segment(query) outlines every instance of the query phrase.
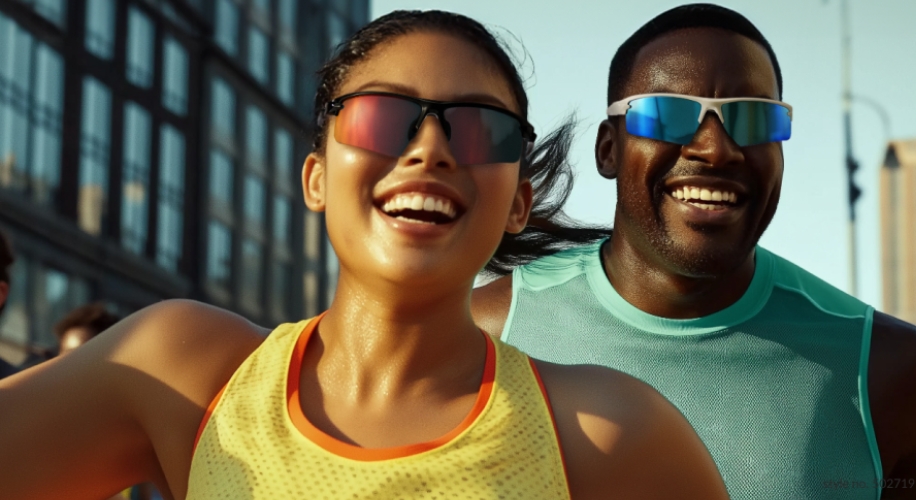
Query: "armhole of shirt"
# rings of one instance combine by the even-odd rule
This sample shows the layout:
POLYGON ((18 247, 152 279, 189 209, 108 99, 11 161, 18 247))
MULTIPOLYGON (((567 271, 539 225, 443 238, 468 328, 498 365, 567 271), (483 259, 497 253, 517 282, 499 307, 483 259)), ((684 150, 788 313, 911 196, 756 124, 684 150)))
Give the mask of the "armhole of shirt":
POLYGON ((547 391, 533 358, 528 357, 529 365, 536 380, 544 401, 553 429, 558 452, 559 453, 567 492, 567 498, 572 498, 570 488, 566 462, 562 447, 554 413, 547 391))
POLYGON ((866 312, 864 320, 860 357, 858 383, 858 388, 860 404, 860 410, 868 443, 875 469, 877 482, 877 494, 876 498, 880 499, 882 491, 881 485, 883 478, 883 470, 870 408, 868 386, 868 374, 870 350, 872 338, 874 308, 869 307, 866 312))
POLYGON ((228 385, 228 381, 214 397, 211 401, 202 419, 197 432, 192 450, 192 457, 196 450, 205 428, 209 421, 225 390, 228 385))

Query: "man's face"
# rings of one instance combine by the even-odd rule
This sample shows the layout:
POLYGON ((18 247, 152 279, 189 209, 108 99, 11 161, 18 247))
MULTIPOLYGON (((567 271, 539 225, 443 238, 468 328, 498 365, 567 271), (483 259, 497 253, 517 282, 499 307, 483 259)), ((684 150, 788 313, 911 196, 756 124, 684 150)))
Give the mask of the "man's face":
MULTIPOLYGON (((778 202, 783 170, 781 143, 767 143, 739 148, 726 132, 715 112, 705 116, 691 143, 684 146, 631 135, 626 132, 623 117, 610 117, 615 127, 602 128, 614 137, 613 146, 599 167, 604 173, 610 164, 618 182, 618 200, 615 236, 622 236, 643 256, 669 272, 690 277, 715 277, 731 272, 748 261, 757 242, 771 220, 778 202), (724 203, 711 210, 701 204, 683 200, 677 191, 687 189, 705 190, 736 194, 734 203, 724 203)), ((678 30, 660 37, 640 49, 622 97, 648 93, 672 93, 714 98, 749 97, 779 99, 775 72, 765 48, 747 38, 724 30, 703 28, 678 30)))

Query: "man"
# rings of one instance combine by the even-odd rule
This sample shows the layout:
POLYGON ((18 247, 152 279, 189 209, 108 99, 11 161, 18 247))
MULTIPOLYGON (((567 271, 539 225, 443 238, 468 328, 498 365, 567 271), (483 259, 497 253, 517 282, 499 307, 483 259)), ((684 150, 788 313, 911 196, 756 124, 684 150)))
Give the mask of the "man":
POLYGON ((118 317, 107 311, 106 307, 101 302, 95 302, 77 308, 71 311, 52 328, 58 340, 59 354, 63 355, 68 353, 87 342, 119 321, 118 317))
MULTIPOLYGON (((0 230, 0 315, 4 309, 6 301, 8 297, 10 288, 10 279, 9 274, 10 268, 15 259, 10 243, 4 233, 0 230)), ((15 367, 0 357, 0 379, 13 374, 17 371, 15 367)))
POLYGON ((777 60, 765 37, 742 15, 710 4, 674 8, 646 24, 622 45, 612 61, 608 89, 609 118, 600 125, 596 147, 597 168, 603 177, 617 180, 618 194, 614 230, 609 240, 540 259, 476 291, 472 302, 478 325, 537 358, 560 363, 594 363, 616 368, 646 380, 679 407, 707 444, 734 499, 820 499, 882 497, 916 499, 916 327, 880 313, 756 245, 776 211, 783 174, 782 140, 788 139, 791 108, 781 102, 782 82, 777 60), (738 103, 695 98, 737 98, 738 103))

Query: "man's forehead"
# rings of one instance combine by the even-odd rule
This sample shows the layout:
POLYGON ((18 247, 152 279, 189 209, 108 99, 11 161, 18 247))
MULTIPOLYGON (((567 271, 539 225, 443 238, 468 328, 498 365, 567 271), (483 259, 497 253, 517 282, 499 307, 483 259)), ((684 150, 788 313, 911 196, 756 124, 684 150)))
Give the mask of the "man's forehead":
POLYGON ((761 97, 778 98, 778 88, 774 66, 767 51, 762 45, 738 33, 718 28, 686 28, 667 33, 652 40, 638 51, 627 84, 627 95, 657 92, 669 92, 714 97, 761 97))

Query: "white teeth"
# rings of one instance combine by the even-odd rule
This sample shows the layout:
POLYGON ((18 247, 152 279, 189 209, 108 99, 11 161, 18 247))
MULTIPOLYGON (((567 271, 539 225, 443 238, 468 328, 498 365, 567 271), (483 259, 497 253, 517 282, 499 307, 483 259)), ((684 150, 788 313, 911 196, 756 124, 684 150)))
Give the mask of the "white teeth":
POLYGON ((733 192, 688 186, 675 188, 671 193, 674 198, 686 201, 696 206, 723 208, 719 205, 698 202, 704 201, 723 202, 734 204, 737 203, 737 194, 733 192))
MULTIPOLYGON (((444 214, 450 218, 454 218, 457 212, 452 202, 448 199, 427 195, 423 195, 416 193, 411 193, 407 194, 398 194, 384 203, 381 208, 383 212, 393 216, 393 212, 399 212, 407 209, 417 211, 436 212, 444 214)), ((396 217, 407 220, 407 218, 394 214, 396 217)))

